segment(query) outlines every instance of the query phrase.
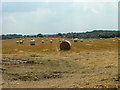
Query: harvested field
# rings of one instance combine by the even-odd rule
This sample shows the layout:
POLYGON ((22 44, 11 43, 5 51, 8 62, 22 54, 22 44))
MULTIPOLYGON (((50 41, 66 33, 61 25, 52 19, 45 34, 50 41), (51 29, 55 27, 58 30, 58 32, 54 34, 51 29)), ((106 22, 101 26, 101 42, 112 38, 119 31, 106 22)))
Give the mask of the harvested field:
POLYGON ((58 38, 53 38, 53 42, 51 44, 50 42, 51 38, 39 38, 34 38, 36 43, 34 46, 30 46, 30 39, 32 38, 25 38, 23 44, 16 44, 16 41, 20 40, 18 39, 14 39, 2 40, 2 56, 3 54, 2 61, 2 68, 0 68, 0 71, 2 71, 3 79, 2 77, 3 81, 2 86, 5 88, 36 88, 118 88, 119 86, 119 79, 120 75, 118 75, 118 42, 116 38, 106 39, 83 39, 83 43, 79 40, 77 43, 70 39, 65 39, 71 42, 72 46, 70 50, 66 51, 61 51, 60 48, 60 43, 62 42, 59 42, 58 38), (41 43, 41 39, 45 41, 45 43, 41 43))

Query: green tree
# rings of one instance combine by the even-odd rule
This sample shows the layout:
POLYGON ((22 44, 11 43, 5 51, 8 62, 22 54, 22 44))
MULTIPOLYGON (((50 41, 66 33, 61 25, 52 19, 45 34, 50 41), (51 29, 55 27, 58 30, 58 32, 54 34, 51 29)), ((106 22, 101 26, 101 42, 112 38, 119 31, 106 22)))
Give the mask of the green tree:
POLYGON ((38 35, 37 33, 37 37, 43 37, 44 35, 43 36, 40 32, 38 35))
POLYGON ((63 35, 62 33, 58 33, 58 37, 59 35, 62 39, 63 35))

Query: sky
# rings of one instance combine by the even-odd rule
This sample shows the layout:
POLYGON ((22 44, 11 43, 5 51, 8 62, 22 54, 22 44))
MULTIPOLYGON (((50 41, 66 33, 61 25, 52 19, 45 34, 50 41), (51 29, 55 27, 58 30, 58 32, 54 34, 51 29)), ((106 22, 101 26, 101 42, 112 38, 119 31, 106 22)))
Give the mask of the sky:
MULTIPOLYGON (((113 2, 111 2, 107 0, 107 2, 95 2, 95 0, 92 2, 87 1, 85 2, 73 2, 75 1, 69 2, 54 2, 56 1, 51 2, 47 1, 47 2, 9 2, 2 2, 2 18, 0 17, 1 20, 0 23, 2 23, 2 33, 5 34, 14 34, 12 33, 21 34, 31 34, 31 35, 40 33, 45 34, 67 33, 70 32, 83 32, 95 30, 117 30, 118 28, 118 3, 117 1, 113 2)), ((0 6, 1 8, 1 4, 0 6)))

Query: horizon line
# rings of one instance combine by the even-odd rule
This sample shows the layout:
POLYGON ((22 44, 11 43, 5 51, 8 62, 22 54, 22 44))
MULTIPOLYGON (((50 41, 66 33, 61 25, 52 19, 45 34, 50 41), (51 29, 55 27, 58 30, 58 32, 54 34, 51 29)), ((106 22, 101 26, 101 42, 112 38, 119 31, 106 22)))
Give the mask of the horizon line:
POLYGON ((4 33, 0 34, 1 35, 13 34, 22 35, 33 35, 40 34, 40 33, 44 35, 55 35, 59 33, 65 34, 70 33, 83 33, 96 31, 120 31, 120 30, 108 29, 104 30, 106 29, 102 30, 98 29, 100 30, 94 30, 88 31, 84 31, 78 32, 80 31, 75 31, 71 32, 73 31, 69 32, 64 32, 52 33, 43 33, 39 32, 35 34, 31 34, 19 33, 4 33))

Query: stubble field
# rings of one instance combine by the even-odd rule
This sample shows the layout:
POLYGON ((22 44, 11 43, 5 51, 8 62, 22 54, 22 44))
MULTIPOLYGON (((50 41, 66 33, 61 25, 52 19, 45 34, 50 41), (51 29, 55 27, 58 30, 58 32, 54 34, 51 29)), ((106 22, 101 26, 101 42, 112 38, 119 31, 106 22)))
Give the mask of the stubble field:
POLYGON ((14 39, 2 40, 2 65, 1 69, 3 82, 2 83, 3 88, 117 88, 119 85, 118 64, 118 41, 116 38, 106 39, 84 39, 83 42, 79 41, 75 42, 71 39, 66 39, 71 42, 72 46, 71 45, 71 50, 67 51, 60 51, 59 47, 60 43, 58 38, 53 38, 53 43, 50 43, 51 38, 34 38, 36 43, 36 45, 34 46, 30 46, 30 42, 29 44, 31 38, 25 38, 25 40, 23 44, 16 44, 16 41, 20 39, 14 39), (41 43, 41 39, 42 40, 46 41, 43 43, 41 43))

